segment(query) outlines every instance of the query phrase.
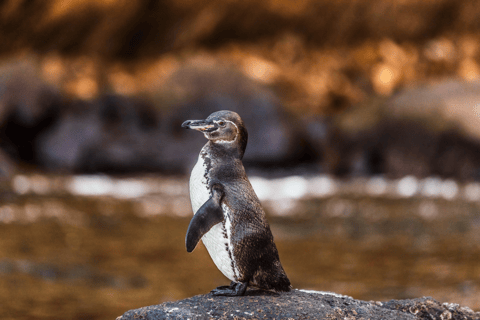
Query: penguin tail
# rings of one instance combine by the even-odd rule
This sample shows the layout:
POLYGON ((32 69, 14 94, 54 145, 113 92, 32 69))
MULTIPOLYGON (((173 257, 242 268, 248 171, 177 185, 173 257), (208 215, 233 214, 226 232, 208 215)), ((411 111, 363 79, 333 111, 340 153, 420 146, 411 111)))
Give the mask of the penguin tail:
POLYGON ((275 291, 286 292, 290 291, 292 288, 291 284, 288 278, 284 272, 283 275, 277 279, 275 280, 278 280, 273 283, 272 282, 272 286, 275 291))
POLYGON ((266 273, 261 276, 254 279, 254 284, 260 288, 268 290, 272 290, 280 292, 289 292, 292 288, 291 284, 287 276, 283 269, 277 270, 274 272, 266 273))

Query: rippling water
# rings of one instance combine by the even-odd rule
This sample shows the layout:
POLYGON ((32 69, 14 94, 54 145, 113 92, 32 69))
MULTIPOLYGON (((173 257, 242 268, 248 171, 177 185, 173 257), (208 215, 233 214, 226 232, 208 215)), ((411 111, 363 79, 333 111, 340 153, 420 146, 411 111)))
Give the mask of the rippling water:
MULTIPOLYGON (((0 207, 0 311, 4 319, 112 319, 130 309, 204 293, 229 281, 215 268, 202 244, 190 255, 184 249, 184 238, 191 214, 187 191, 187 180, 182 178, 142 177, 119 179, 101 176, 75 177, 33 175, 15 177, 13 181, 1 182, 0 207)), ((265 205, 284 267, 295 288, 332 291, 362 299, 386 300, 393 298, 410 298, 428 295, 442 301, 458 303, 480 310, 480 204, 476 196, 476 185, 453 185, 451 181, 430 180, 418 181, 409 177, 396 181, 387 181, 377 177, 360 181, 342 182, 323 177, 305 179, 291 178, 268 180, 253 177, 252 181, 265 205), (289 191, 288 184, 297 186, 289 191)))

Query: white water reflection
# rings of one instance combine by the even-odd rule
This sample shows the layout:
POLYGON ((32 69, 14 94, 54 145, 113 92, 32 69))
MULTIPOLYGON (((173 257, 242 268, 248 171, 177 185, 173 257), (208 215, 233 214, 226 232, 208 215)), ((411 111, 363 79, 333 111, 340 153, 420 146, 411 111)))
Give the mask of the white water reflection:
POLYGON ((141 197, 151 193, 149 185, 140 179, 114 179, 104 175, 92 175, 90 176, 78 176, 72 177, 70 182, 66 186, 66 188, 71 194, 83 196, 111 196, 120 199, 129 199, 141 197))
POLYGON ((406 176, 398 181, 397 186, 397 192, 399 196, 404 197, 411 197, 417 193, 418 187, 418 180, 413 176, 406 176))
MULTIPOLYGON (((296 175, 272 179, 256 176, 250 176, 251 184, 259 198, 271 213, 277 215, 294 215, 301 199, 325 198, 345 195, 392 198, 440 198, 450 201, 460 199, 470 202, 480 201, 480 183, 474 182, 463 184, 450 179, 444 180, 437 177, 428 177, 420 180, 413 176, 407 176, 399 180, 388 179, 382 176, 345 180, 337 179, 328 175, 315 175, 305 176, 296 175)), ((140 216, 154 216, 163 215, 188 216, 192 215, 188 192, 188 179, 184 177, 171 177, 153 176, 121 178, 101 175, 52 176, 36 174, 30 175, 16 175, 10 182, 11 191, 19 195, 55 196, 68 194, 78 197, 103 197, 134 202, 135 209, 140 216)), ((48 208, 40 207, 34 203, 24 203, 15 210, 8 203, 0 207, 0 222, 7 223, 14 221, 34 221, 39 217, 61 217, 64 210, 53 204, 48 208)), ((433 216, 431 208, 425 205, 421 209, 421 215, 425 217, 433 216)))
MULTIPOLYGON (((443 180, 437 177, 430 177, 420 180, 413 176, 407 176, 398 180, 394 180, 379 176, 363 179, 341 180, 327 175, 307 176, 296 175, 280 178, 271 179, 257 176, 251 176, 250 181, 259 199, 263 201, 283 200, 287 199, 296 200, 307 198, 315 198, 328 197, 340 194, 352 194, 379 197, 392 196, 408 198, 416 196, 431 198, 442 198, 448 200, 454 200, 459 196, 468 201, 480 201, 480 183, 473 182, 463 185, 451 179, 443 180)), ((78 196, 108 196, 120 199, 136 199, 152 195, 162 195, 170 197, 185 197, 188 193, 188 182, 186 178, 141 177, 135 178, 115 178, 105 175, 84 175, 57 177, 51 177, 36 174, 31 176, 23 175, 16 175, 11 181, 11 190, 19 195, 32 194, 43 195, 61 193, 67 193, 78 196)))

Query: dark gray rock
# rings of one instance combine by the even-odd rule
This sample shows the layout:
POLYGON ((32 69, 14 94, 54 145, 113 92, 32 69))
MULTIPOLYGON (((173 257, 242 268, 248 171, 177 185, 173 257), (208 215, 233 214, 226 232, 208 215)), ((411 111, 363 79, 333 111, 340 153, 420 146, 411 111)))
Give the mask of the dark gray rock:
POLYGON ((424 297, 420 298, 407 300, 392 300, 383 304, 384 307, 389 309, 401 311, 407 313, 416 315, 416 319, 439 319, 443 320, 447 319, 456 320, 461 320, 480 319, 480 312, 473 312, 469 307, 462 307, 457 304, 447 303, 441 303, 429 297, 424 297))
POLYGON ((408 300, 392 300, 385 303, 356 300, 350 297, 335 294, 312 291, 294 290, 290 292, 278 294, 253 290, 248 292, 248 296, 238 297, 216 297, 209 294, 197 296, 174 302, 167 302, 160 305, 150 306, 128 311, 124 315, 117 318, 117 320, 138 320, 143 319, 147 320, 168 319, 343 319, 454 319, 480 319, 480 313, 476 313, 467 308, 452 304, 441 304, 431 298, 423 298, 408 300))
POLYGON ((197 159, 199 151, 206 141, 202 134, 189 132, 180 126, 184 121, 190 119, 203 119, 213 112, 226 109, 238 112, 246 124, 249 134, 249 141, 244 160, 251 167, 280 167, 286 164, 293 166, 305 160, 310 160, 306 135, 293 117, 287 114, 279 100, 270 89, 228 68, 205 70, 187 66, 179 69, 165 85, 158 98, 148 102, 139 99, 114 95, 104 95, 92 101, 76 101, 64 107, 56 122, 49 127, 37 138, 35 146, 39 164, 54 170, 82 172, 124 172, 157 171, 172 173, 186 173, 190 171, 197 159), (177 89, 187 93, 172 102, 167 98, 177 89))
POLYGON ((137 99, 111 95, 105 95, 94 101, 90 102, 78 101, 71 103, 61 115, 58 121, 39 137, 37 145, 40 164, 50 169, 83 172, 123 172, 157 170, 161 170, 161 163, 162 151, 158 146, 158 114, 151 105, 137 99))
POLYGON ((10 158, 7 154, 0 149, 0 180, 5 179, 10 177, 14 174, 16 170, 16 166, 15 164, 10 158))
POLYGON ((480 180, 480 140, 466 134, 455 127, 435 128, 427 122, 423 122, 418 119, 410 119, 398 118, 387 115, 381 117, 377 122, 355 131, 349 129, 347 125, 338 125, 348 117, 344 114, 334 119, 309 119, 305 121, 308 132, 315 150, 321 157, 321 166, 326 172, 339 176, 363 176, 384 174, 391 178, 400 178, 410 174, 421 178, 434 175, 444 178, 451 178, 462 181, 480 180))
POLYGON ((438 128, 447 127, 454 127, 458 128, 468 136, 478 140, 480 137, 480 122, 478 106, 480 102, 480 81, 467 82, 454 79, 447 79, 442 81, 432 83, 403 90, 399 92, 390 99, 386 112, 397 118, 418 119, 425 123, 438 128))
POLYGON ((13 63, 11 67, 12 71, 10 75, 5 78, 5 73, 0 81, 0 148, 14 161, 36 164, 38 160, 35 146, 37 142, 38 137, 55 123, 58 117, 58 113, 61 109, 63 105, 62 97, 58 91, 42 82, 38 77, 36 73, 35 66, 27 62, 24 63, 13 63))
POLYGON ((243 161, 252 166, 272 168, 288 164, 297 166, 301 161, 316 160, 308 158, 312 155, 309 149, 307 135, 297 122, 296 118, 286 112, 280 100, 271 89, 245 76, 231 68, 217 65, 210 68, 201 68, 193 62, 179 69, 166 83, 160 96, 168 96, 175 91, 188 92, 188 96, 182 96, 174 102, 165 101, 165 111, 162 115, 161 124, 161 131, 164 136, 162 140, 163 160, 166 167, 180 164, 184 167, 191 168, 197 159, 199 150, 205 142, 203 135, 190 132, 180 128, 181 123, 188 119, 203 119, 213 112, 221 110, 230 110, 239 113, 247 128, 249 136, 247 148, 243 161))

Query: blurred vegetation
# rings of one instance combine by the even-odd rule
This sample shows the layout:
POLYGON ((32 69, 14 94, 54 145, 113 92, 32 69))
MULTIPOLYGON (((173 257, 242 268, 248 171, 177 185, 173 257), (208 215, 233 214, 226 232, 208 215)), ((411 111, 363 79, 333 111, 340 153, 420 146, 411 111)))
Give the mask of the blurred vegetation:
POLYGON ((368 41, 379 41, 386 38, 396 42, 422 43, 426 40, 451 34, 477 33, 480 28, 478 17, 480 13, 480 4, 473 1, 438 0, 424 1, 405 0, 336 1, 324 0, 319 1, 305 0, 292 2, 287 0, 258 2, 250 0, 238 1, 167 0, 163 1, 147 0, 128 1, 120 0, 32 1, 11 0, 4 2, 1 8, 2 19, 0 27, 3 53, 10 54, 27 48, 40 53, 55 51, 61 54, 70 55, 88 54, 107 59, 134 60, 140 57, 157 56, 161 53, 169 50, 195 46, 211 48, 222 46, 231 42, 240 42, 246 45, 281 38, 286 33, 298 34, 309 48, 358 45, 368 41))
POLYGON ((2 44, 0 51, 5 58, 26 54, 21 60, 33 56, 41 78, 60 87, 69 95, 84 98, 91 98, 105 91, 126 94, 145 93, 162 87, 171 74, 180 67, 189 63, 206 68, 230 65, 258 81, 274 88, 292 111, 329 114, 355 105, 373 95, 388 96, 407 84, 451 75, 466 80, 476 80, 480 74, 478 45, 480 26, 480 3, 473 1, 436 0, 426 1, 400 0, 340 1, 253 1, 158 1, 152 0, 124 1, 120 0, 34 1, 9 0, 1 4, 0 40, 2 44))

